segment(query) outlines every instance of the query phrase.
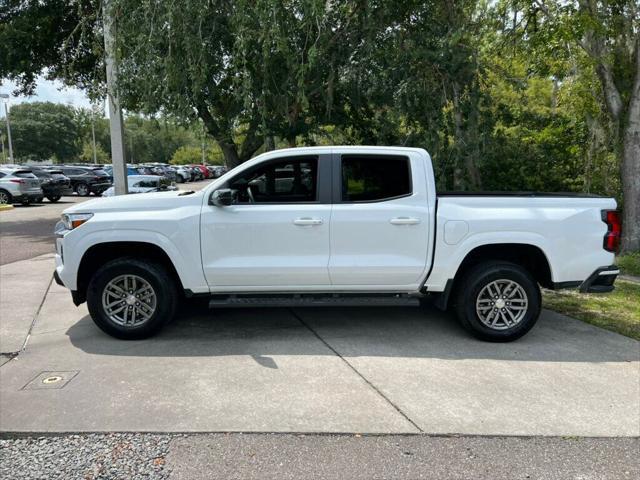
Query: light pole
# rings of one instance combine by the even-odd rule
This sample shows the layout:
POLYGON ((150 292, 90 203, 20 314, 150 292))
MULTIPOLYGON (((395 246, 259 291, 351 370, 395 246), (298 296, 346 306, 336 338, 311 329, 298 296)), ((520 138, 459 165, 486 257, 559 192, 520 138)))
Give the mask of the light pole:
POLYGON ((109 114, 114 186, 115 194, 120 195, 127 194, 128 190, 124 148, 122 113, 117 88, 117 77, 118 71, 116 58, 115 39, 115 21, 111 7, 111 0, 105 0, 103 3, 103 23, 105 50, 106 81, 107 83, 107 98, 109 109, 109 114))
POLYGON ((91 110, 91 122, 92 138, 93 160, 93 164, 97 164, 96 140, 95 133, 95 111, 94 106, 92 103, 91 110))
POLYGON ((4 99, 5 109, 5 113, 7 128, 8 143, 10 163, 13 164, 14 162, 12 143, 11 131, 10 126, 10 122, 8 104, 10 96, 7 94, 0 93, 0 98, 4 99))

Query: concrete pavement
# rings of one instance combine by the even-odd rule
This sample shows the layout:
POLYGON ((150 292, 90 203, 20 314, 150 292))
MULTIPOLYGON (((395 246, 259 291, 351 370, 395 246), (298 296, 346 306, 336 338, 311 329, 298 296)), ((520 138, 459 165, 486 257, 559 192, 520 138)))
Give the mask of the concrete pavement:
POLYGON ((0 266, 0 355, 4 356, 4 362, 10 356, 19 352, 25 343, 52 279, 53 269, 53 254, 48 254, 26 261, 14 262, 0 266))
POLYGON ((360 308, 225 310, 209 311, 192 304, 158 338, 127 342, 110 338, 95 327, 83 306, 75 308, 67 291, 53 283, 46 296, 25 351, 0 368, 0 430, 9 432, 132 431, 202 432, 211 431, 288 432, 412 433, 497 435, 640 436, 640 342, 546 311, 535 329, 520 341, 508 344, 489 344, 470 338, 451 317, 429 308, 360 308), (45 385, 40 380, 59 377, 61 381, 45 385))

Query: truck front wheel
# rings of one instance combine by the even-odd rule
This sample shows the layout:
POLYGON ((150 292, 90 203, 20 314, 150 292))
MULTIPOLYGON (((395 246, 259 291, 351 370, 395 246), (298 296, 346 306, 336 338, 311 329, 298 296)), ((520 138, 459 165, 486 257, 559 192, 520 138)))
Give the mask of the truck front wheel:
POLYGON ((483 340, 495 342, 506 342, 516 340, 528 332, 536 324, 541 308, 541 296, 540 289, 536 281, 527 270, 515 264, 507 262, 483 262, 467 272, 457 288, 456 303, 456 313, 462 325, 475 336, 483 340))
POLYGON ((121 258, 106 263, 92 277, 87 290, 87 302, 89 313, 98 327, 111 336, 122 339, 140 339, 149 337, 160 331, 173 317, 176 309, 177 292, 174 280, 163 265, 158 263, 130 258, 121 258))

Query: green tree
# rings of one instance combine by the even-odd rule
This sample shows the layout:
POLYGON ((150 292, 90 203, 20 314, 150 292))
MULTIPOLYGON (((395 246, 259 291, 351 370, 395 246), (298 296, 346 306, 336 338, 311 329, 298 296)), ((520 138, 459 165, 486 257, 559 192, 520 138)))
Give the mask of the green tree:
POLYGON ((45 160, 54 159, 58 161, 74 161, 80 152, 80 145, 78 141, 78 129, 73 108, 65 105, 47 102, 21 103, 13 107, 10 112, 11 118, 11 130, 15 157, 22 160, 45 160))
MULTIPOLYGON (((82 146, 81 152, 78 159, 82 162, 90 163, 94 163, 94 155, 93 144, 85 142, 82 146)), ((96 143, 95 158, 95 163, 102 164, 111 163, 110 157, 106 151, 102 147, 99 143, 96 143)))
POLYGON ((45 0, 41 1, 3 0, 0 4, 0 79, 9 78, 17 82, 19 92, 23 94, 32 94, 36 86, 36 81, 39 75, 43 74, 49 79, 59 79, 67 84, 85 89, 93 94, 98 94, 104 78, 103 53, 103 46, 99 0, 45 0))
MULTIPOLYGON (((183 146, 176 150, 171 159, 170 163, 175 165, 202 164, 202 149, 194 146, 183 146)), ((210 149, 205 149, 205 159, 207 164, 216 165, 223 165, 223 157, 220 149, 210 149)))
POLYGON ((515 18, 522 20, 514 23, 512 32, 521 38, 529 53, 542 59, 551 58, 559 54, 579 58, 578 51, 584 56, 588 67, 592 68, 599 83, 603 109, 609 120, 614 141, 613 150, 619 162, 624 204, 622 251, 640 251, 640 10, 635 0, 602 1, 598 0, 580 0, 573 2, 554 0, 535 0, 528 2, 515 0, 510 3, 515 18))

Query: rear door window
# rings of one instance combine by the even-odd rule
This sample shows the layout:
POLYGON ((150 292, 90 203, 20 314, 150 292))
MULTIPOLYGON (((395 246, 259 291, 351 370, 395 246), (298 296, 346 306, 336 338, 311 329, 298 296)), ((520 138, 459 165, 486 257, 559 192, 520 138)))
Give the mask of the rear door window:
POLYGON ((20 178, 38 178, 30 171, 15 171, 17 172, 13 172, 13 176, 20 178))
POLYGON ((342 202, 362 202, 381 201, 410 195, 412 191, 409 158, 401 156, 369 155, 342 155, 342 202))

